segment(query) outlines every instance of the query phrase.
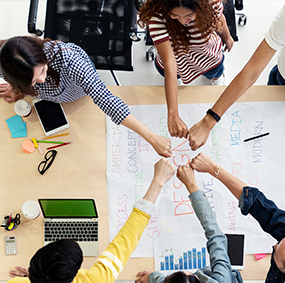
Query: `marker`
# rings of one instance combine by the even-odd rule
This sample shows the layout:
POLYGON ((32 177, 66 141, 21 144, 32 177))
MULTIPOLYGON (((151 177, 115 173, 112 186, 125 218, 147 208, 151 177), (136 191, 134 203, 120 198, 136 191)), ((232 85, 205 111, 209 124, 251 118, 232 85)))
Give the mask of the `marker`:
POLYGON ((37 143, 51 143, 58 144, 62 144, 65 142, 54 141, 50 141, 36 140, 37 143))
POLYGON ((39 152, 42 156, 44 153, 44 152, 41 146, 37 143, 38 141, 34 138, 32 138, 32 142, 34 143, 36 150, 37 148, 39 152))
POLYGON ((252 137, 244 140, 244 142, 250 141, 255 139, 269 135, 269 131, 268 133, 263 134, 252 137))
POLYGON ((45 140, 57 137, 66 136, 64 135, 69 135, 69 133, 65 133, 63 134, 55 135, 43 138, 45 139, 45 140))
POLYGON ((32 138, 32 142, 34 143, 36 149, 37 148, 38 148, 37 140, 34 138, 32 138))
POLYGON ((63 143, 52 147, 48 147, 47 150, 48 150, 59 147, 64 146, 69 144, 74 143, 74 141, 70 141, 70 142, 63 143))

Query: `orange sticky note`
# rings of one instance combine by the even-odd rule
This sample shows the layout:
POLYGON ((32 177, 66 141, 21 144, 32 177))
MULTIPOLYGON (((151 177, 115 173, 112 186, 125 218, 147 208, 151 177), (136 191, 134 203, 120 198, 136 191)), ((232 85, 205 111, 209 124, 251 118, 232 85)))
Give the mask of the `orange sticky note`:
POLYGON ((256 258, 256 260, 259 260, 267 256, 266 255, 265 253, 260 253, 262 254, 254 254, 256 258))
POLYGON ((35 147, 34 143, 30 140, 25 140, 24 142, 23 140, 22 146, 22 150, 23 152, 32 153, 35 151, 35 147))

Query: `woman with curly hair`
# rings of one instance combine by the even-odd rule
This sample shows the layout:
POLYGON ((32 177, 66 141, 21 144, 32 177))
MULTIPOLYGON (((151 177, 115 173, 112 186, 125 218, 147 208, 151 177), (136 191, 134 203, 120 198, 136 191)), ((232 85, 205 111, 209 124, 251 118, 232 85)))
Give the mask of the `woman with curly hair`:
POLYGON ((211 80, 212 84, 224 84, 224 68, 223 64, 224 58, 224 50, 230 51, 233 45, 233 40, 229 32, 223 12, 223 7, 222 0, 147 0, 142 6, 139 11, 139 20, 138 22, 141 27, 149 26, 150 35, 156 48, 157 52, 155 60, 155 65, 159 72, 165 79, 165 91, 168 110, 168 128, 171 135, 181 138, 187 138, 188 132, 187 126, 179 116, 178 112, 177 91, 177 79, 180 78, 184 84, 188 84, 201 75, 211 80))

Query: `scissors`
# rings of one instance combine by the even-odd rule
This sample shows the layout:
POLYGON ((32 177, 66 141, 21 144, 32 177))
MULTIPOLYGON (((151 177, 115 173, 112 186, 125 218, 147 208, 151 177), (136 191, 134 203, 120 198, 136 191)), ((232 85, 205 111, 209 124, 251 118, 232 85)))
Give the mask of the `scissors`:
POLYGON ((20 219, 21 217, 19 213, 17 213, 14 218, 13 221, 16 225, 19 225, 20 223, 20 219))

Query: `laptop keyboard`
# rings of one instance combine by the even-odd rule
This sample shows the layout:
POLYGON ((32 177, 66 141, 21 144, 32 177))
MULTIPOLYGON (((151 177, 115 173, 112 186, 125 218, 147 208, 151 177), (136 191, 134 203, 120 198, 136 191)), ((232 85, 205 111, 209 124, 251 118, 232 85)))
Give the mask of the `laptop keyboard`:
POLYGON ((76 241, 98 241, 98 221, 86 221, 82 222, 76 221, 61 221, 59 222, 54 221, 50 222, 44 222, 44 241, 55 241, 64 238, 68 238, 72 239, 76 241))

